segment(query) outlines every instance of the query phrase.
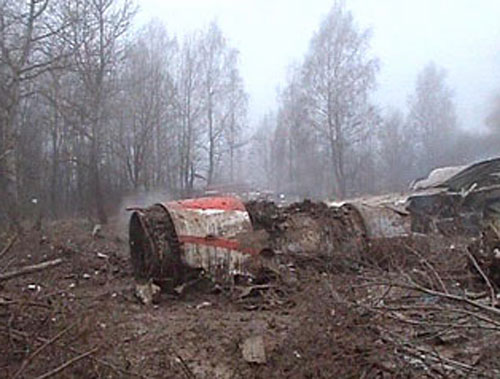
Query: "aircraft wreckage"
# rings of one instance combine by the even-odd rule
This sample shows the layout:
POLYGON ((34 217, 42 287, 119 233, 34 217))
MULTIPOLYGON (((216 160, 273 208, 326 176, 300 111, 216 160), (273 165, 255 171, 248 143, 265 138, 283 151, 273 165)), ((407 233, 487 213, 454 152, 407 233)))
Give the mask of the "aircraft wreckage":
POLYGON ((496 233, 500 227, 500 157, 461 167, 434 170, 428 177, 413 184, 409 193, 360 198, 342 202, 320 203, 306 201, 285 206, 278 206, 272 202, 258 201, 244 203, 235 197, 211 197, 159 203, 143 209, 133 208, 129 228, 131 257, 136 282, 149 285, 153 283, 168 291, 200 274, 207 275, 216 282, 231 283, 237 278, 256 281, 263 267, 275 265, 289 254, 337 250, 353 253, 381 240, 404 238, 417 235, 433 234, 478 236, 487 229, 496 233))

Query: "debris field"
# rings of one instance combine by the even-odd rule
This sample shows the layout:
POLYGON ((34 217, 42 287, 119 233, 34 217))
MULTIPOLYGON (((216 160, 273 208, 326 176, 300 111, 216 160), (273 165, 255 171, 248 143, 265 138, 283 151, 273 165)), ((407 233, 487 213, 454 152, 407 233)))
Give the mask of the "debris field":
POLYGON ((412 193, 402 202, 396 197, 373 198, 336 204, 306 201, 282 206, 266 201, 242 203, 234 198, 194 199, 131 209, 130 238, 113 222, 95 231, 95 225, 79 219, 46 223, 41 230, 25 228, 21 234, 4 233, 0 240, 0 372, 7 378, 92 377, 188 378, 347 377, 492 377, 500 376, 499 350, 500 312, 498 292, 500 281, 500 244, 493 211, 496 198, 478 184, 468 194, 461 188, 412 193), (433 200, 453 204, 444 215, 425 210, 433 200), (461 190, 460 208, 454 205, 461 190))

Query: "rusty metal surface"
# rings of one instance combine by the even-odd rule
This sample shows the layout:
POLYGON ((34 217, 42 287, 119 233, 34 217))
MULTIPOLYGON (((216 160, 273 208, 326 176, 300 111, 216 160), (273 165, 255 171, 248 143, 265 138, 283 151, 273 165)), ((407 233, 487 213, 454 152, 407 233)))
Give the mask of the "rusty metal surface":
POLYGON ((253 255, 257 255, 260 251, 240 242, 239 236, 251 233, 253 230, 249 215, 243 203, 237 199, 225 197, 226 198, 205 198, 182 201, 169 202, 160 204, 172 219, 178 239, 180 243, 181 259, 183 263, 192 268, 202 269, 212 274, 218 279, 237 274, 246 274, 246 263, 253 255))
POLYGON ((179 243, 171 219, 162 207, 155 206, 146 209, 136 210, 131 215, 129 227, 129 241, 132 264, 136 280, 142 281, 146 281, 152 278, 168 278, 171 285, 180 280, 184 273, 180 256, 179 243))

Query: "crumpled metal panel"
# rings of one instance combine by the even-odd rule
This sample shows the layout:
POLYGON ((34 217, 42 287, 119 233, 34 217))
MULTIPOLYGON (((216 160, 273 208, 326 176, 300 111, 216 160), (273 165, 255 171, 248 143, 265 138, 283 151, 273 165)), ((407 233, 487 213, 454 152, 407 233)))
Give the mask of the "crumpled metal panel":
POLYGON ((392 207, 388 204, 370 204, 362 202, 353 202, 343 205, 356 210, 363 222, 366 237, 370 239, 404 237, 411 234, 411 218, 409 217, 409 213, 395 207, 392 207))
POLYGON ((494 186, 495 185, 500 185, 500 158, 494 158, 481 161, 469 165, 461 166, 442 167, 433 170, 427 178, 416 181, 410 188, 412 191, 426 190, 436 188, 442 188, 452 192, 462 192, 470 190, 473 186, 477 189, 494 186))
POLYGON ((443 167, 435 169, 431 171, 427 178, 417 180, 409 186, 411 190, 421 190, 443 186, 446 181, 453 177, 460 172, 468 166, 453 166, 451 167, 443 167))
POLYGON ((253 255, 257 255, 259 251, 240 243, 239 236, 253 231, 249 215, 242 202, 234 198, 225 197, 223 198, 204 198, 163 203, 161 205, 169 214, 173 222, 178 239, 180 243, 181 257, 183 263, 193 268, 199 268, 211 273, 219 280, 229 276, 246 273, 246 263, 253 255))
POLYGON ((442 186, 447 188, 450 191, 460 192, 468 190, 474 185, 477 189, 498 185, 500 184, 500 158, 494 158, 475 163, 468 166, 444 182, 442 186))

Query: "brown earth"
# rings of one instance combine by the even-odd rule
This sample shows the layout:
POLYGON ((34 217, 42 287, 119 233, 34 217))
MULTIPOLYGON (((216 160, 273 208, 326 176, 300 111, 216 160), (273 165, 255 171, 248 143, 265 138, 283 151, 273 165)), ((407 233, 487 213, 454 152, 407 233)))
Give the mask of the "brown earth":
MULTIPOLYGON (((215 285, 207 280, 200 280, 183 291, 181 295, 162 294, 157 304, 144 307, 135 297, 128 245, 121 229, 114 229, 113 224, 103 227, 102 236, 93 239, 91 224, 81 220, 65 220, 44 225, 42 232, 28 229, 0 260, 0 273, 55 258, 62 258, 65 263, 55 268, 0 282, 0 375, 4 377, 173 378, 365 377, 500 377, 500 362, 495 358, 500 342, 500 309, 491 303, 498 287, 494 282, 486 283, 473 262, 488 276, 487 255, 489 247, 479 240, 435 236, 381 241, 368 245, 361 242, 358 230, 325 206, 304 201, 281 210, 263 202, 250 207, 255 227, 267 230, 280 259, 268 282, 252 287, 215 285), (264 364, 247 362, 242 355, 242 344, 250 337, 263 336, 266 360, 264 364)), ((6 233, 0 236, 0 252, 12 235, 6 233)))

